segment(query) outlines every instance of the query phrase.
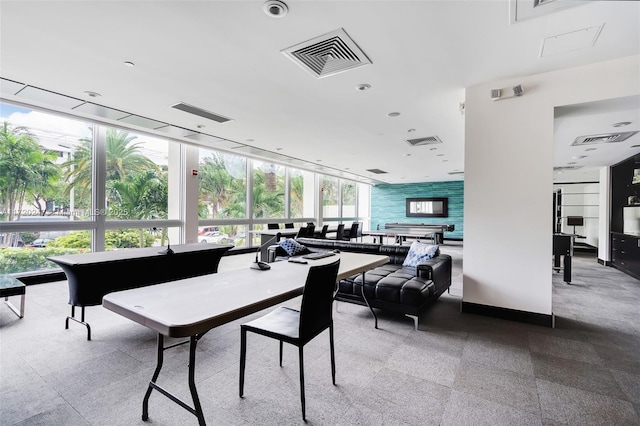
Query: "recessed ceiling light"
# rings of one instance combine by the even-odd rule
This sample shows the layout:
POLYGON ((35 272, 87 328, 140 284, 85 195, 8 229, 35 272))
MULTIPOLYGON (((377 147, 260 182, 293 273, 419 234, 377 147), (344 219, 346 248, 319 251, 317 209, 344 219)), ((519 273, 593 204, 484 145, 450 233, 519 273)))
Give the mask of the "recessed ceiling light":
POLYGON ((584 151, 593 151, 597 150, 597 148, 591 147, 592 148, 588 148, 584 151))
POLYGON ((349 167, 345 167, 345 170, 350 170, 350 168, 349 167))
POLYGON ((632 145, 631 148, 636 148, 640 147, 640 145, 632 145))
POLYGON ((408 129, 407 132, 412 133, 410 132, 414 132, 417 130, 413 128, 410 129, 408 129))
POLYGON ((130 67, 135 67, 135 64, 133 62, 129 61, 125 61, 124 64, 125 66, 130 67))
POLYGON ((449 160, 446 159, 442 160, 442 162, 449 162, 447 161, 449 160))
POLYGON ((201 129, 207 127, 204 125, 200 124, 196 126, 197 128, 201 129))
POLYGON ((275 18, 281 18, 285 16, 288 12, 288 6, 284 2, 277 0, 269 0, 264 3, 263 7, 263 11, 269 16, 275 18))
POLYGON ((579 155, 577 156, 573 156, 570 158, 575 159, 582 159, 588 157, 585 155, 579 155))
POLYGON ((434 151, 438 149, 434 147, 429 149, 432 151, 434 151))
POLYGON ((255 140, 251 138, 246 139, 247 142, 254 142, 255 140))
POLYGON ((97 93, 98 92, 88 91, 83 92, 90 97, 97 98, 97 97, 101 97, 101 94, 97 93))
POLYGON ((404 154, 405 157, 409 157, 412 155, 409 153, 404 154))
POLYGON ((360 84, 355 87, 355 89, 358 91, 365 91, 370 89, 371 87, 371 85, 367 84, 360 84))
POLYGON ((400 114, 400 112, 391 112, 387 114, 389 117, 398 117, 400 114))
POLYGON ((437 154, 438 157, 440 157, 444 156, 444 154, 437 154))
POLYGON ((317 159, 316 162, 322 162, 322 160, 321 159, 317 159))
POLYGON ((623 127, 628 125, 632 123, 631 122, 625 121, 624 122, 620 122, 614 123, 613 122, 612 127, 623 127))
POLYGON ((277 147, 276 150, 278 151, 280 151, 284 148, 280 147, 277 147))

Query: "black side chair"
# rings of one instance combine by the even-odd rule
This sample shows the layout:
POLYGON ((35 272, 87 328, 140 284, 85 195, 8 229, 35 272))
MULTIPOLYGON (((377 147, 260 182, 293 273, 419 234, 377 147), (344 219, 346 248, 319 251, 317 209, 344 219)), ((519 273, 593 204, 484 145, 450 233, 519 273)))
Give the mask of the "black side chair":
POLYGON ((300 227, 296 236, 296 238, 301 237, 306 237, 307 235, 307 227, 300 227))
POLYGON ((303 420, 306 420, 304 384, 303 347, 310 341, 326 329, 329 329, 332 382, 335 386, 335 362, 332 311, 333 296, 335 289, 340 260, 329 264, 310 267, 303 293, 300 311, 286 307, 280 307, 262 317, 241 325, 241 344, 240 363, 239 396, 243 398, 244 388, 244 377, 246 361, 246 336, 248 331, 279 340, 280 349, 279 356, 280 365, 282 368, 283 341, 298 347, 299 357, 300 383, 300 394, 303 420))
POLYGON ((329 225, 323 225, 321 232, 314 234, 314 236, 315 238, 324 239, 326 238, 326 236, 328 229, 329 225))
POLYGON ((307 228, 307 237, 313 238, 315 234, 315 225, 308 225, 307 228))
POLYGON ((351 224, 351 226, 350 230, 347 235, 346 235, 342 238, 347 241, 351 241, 353 238, 357 238, 357 233, 359 225, 357 222, 355 222, 351 224))
POLYGON ((277 223, 268 223, 267 225, 269 230, 276 229, 280 229, 279 224, 277 223))
POLYGON ((294 227, 294 223, 285 223, 285 228, 288 229, 293 229, 294 227))
POLYGON ((339 224, 337 228, 336 235, 336 240, 343 240, 344 238, 344 229, 345 225, 343 224, 339 224))
POLYGON ((363 222, 357 222, 358 224, 357 232, 356 233, 356 237, 360 239, 360 242, 362 242, 363 236, 363 222))

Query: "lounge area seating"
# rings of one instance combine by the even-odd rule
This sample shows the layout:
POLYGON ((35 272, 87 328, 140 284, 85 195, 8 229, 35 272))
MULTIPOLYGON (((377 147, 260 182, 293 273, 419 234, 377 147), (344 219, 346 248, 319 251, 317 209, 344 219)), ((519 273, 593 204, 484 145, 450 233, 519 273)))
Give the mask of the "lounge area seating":
MULTIPOLYGON (((438 248, 433 258, 421 262, 414 266, 403 266, 412 246, 387 245, 334 240, 328 239, 296 238, 295 241, 306 248, 295 255, 336 250, 372 254, 380 254, 389 256, 390 262, 372 270, 344 279, 339 282, 336 300, 367 306, 371 309, 377 329, 377 319, 373 308, 404 314, 412 318, 417 330, 420 317, 429 304, 436 300, 451 284, 452 259, 449 255, 440 253, 438 248), (364 276, 364 289, 362 284, 364 276)), ((268 250, 270 262, 287 259, 290 255, 279 245, 272 245, 268 250)))

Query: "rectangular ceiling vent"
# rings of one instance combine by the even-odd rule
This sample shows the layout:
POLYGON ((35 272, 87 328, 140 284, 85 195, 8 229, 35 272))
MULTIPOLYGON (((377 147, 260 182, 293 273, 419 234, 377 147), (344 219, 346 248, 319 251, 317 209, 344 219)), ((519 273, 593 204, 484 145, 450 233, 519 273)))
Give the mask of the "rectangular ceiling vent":
POLYGON ((173 108, 192 114, 211 120, 215 121, 219 123, 223 123, 231 120, 232 119, 210 112, 205 110, 182 102, 180 102, 170 106, 173 108))
POLYGON ((340 73, 355 68, 372 63, 366 55, 347 34, 342 28, 280 51, 302 68, 317 78, 322 78, 340 73))
POLYGON ((386 174, 387 172, 380 169, 367 169, 366 171, 376 174, 386 174))
POLYGON ((629 131, 631 132, 626 132, 605 134, 582 136, 576 138, 571 144, 571 146, 578 146, 598 144, 620 142, 625 140, 639 132, 637 131, 629 131))
POLYGON ((553 168, 554 172, 559 172, 575 170, 582 168, 582 166, 558 166, 553 168))
POLYGON ((407 143, 412 146, 431 145, 436 144, 440 144, 443 142, 436 136, 428 136, 430 137, 426 137, 410 139, 406 140, 407 143))

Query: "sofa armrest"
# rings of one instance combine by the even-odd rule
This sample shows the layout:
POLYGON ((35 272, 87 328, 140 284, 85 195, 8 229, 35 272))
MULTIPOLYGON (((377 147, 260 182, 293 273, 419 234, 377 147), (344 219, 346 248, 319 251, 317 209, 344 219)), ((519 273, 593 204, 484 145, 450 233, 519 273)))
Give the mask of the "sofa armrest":
POLYGON ((452 267, 452 259, 450 255, 444 254, 439 255, 417 265, 416 270, 416 275, 421 278, 427 280, 432 280, 436 286, 437 291, 438 290, 444 287, 449 287, 451 283, 452 267))

